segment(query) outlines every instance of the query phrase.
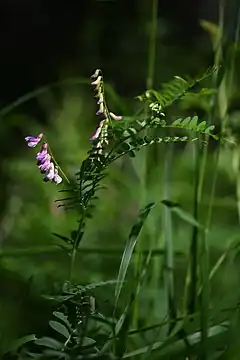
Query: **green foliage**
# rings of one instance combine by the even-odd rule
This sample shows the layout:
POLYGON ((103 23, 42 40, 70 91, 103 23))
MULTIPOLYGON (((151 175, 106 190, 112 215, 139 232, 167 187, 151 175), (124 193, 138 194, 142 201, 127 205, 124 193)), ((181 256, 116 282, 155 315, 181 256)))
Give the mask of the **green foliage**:
POLYGON ((188 117, 184 119, 180 118, 174 121, 171 125, 171 127, 176 128, 181 128, 186 130, 190 130, 196 132, 200 132, 203 134, 211 136, 215 139, 218 140, 218 136, 217 136, 211 133, 215 128, 215 126, 213 125, 208 126, 206 122, 207 121, 198 122, 198 116, 193 116, 195 117, 188 117))
MULTIPOLYGON (((104 50, 104 68, 122 73, 116 78, 124 92, 124 98, 116 93, 112 84, 106 84, 99 69, 93 74, 92 85, 101 130, 99 136, 89 143, 89 128, 96 126, 88 80, 76 77, 48 85, 27 94, 0 110, 2 155, 1 184, 2 215, 0 230, 1 247, 0 358, 4 360, 57 359, 86 359, 118 360, 123 359, 210 360, 215 359, 238 360, 240 351, 238 335, 240 329, 239 304, 239 222, 240 216, 239 86, 239 39, 240 15, 235 20, 235 10, 229 17, 232 26, 227 25, 222 0, 219 4, 219 24, 201 21, 201 25, 211 37, 214 55, 208 53, 208 41, 200 35, 192 45, 181 49, 168 43, 168 24, 165 19, 158 19, 158 0, 153 0, 151 24, 143 2, 137 2, 139 16, 121 28, 116 44, 111 43, 111 58, 104 50), (62 184, 56 197, 56 187, 39 181, 39 174, 33 170, 32 149, 26 149, 22 157, 17 135, 21 126, 20 135, 43 132, 32 113, 34 107, 40 107, 40 115, 48 132, 47 137, 56 158, 71 182, 62 184), (176 77, 159 87, 160 82, 174 74, 195 73, 208 58, 214 58, 214 66, 205 73, 195 78, 176 77), (145 43, 149 46, 147 84, 147 90, 136 103, 127 97, 144 82, 146 62, 144 55, 145 43), (225 34, 225 28, 231 30, 236 22, 235 36, 225 34), (121 119, 110 111, 111 107, 123 115, 121 119), (131 28, 140 29, 141 35, 132 33, 131 28), (126 67, 123 60, 127 58, 132 64, 126 67), (149 38, 149 45, 144 38, 145 32, 149 38)), ((96 11, 90 13, 83 28, 91 29, 81 44, 81 59, 77 63, 76 75, 87 60, 87 70, 96 59, 92 52, 105 39, 106 31, 96 11), (90 60, 84 50, 84 42, 91 51, 90 60)))
MULTIPOLYGON (((175 293, 167 289, 162 290, 159 286, 162 271, 167 273, 173 287, 175 278, 174 268, 169 258, 174 259, 175 250, 170 245, 154 251, 155 231, 159 237, 161 211, 157 212, 155 228, 149 232, 147 227, 153 206, 160 202, 169 212, 178 215, 172 218, 175 226, 167 225, 167 231, 177 232, 178 218, 187 224, 186 228, 193 230, 195 239, 197 234, 204 237, 209 226, 199 216, 199 211, 186 210, 175 201, 159 200, 159 188, 152 197, 154 201, 143 207, 142 200, 137 203, 142 207, 131 230, 122 255, 117 280, 97 281, 87 285, 75 285, 74 280, 77 253, 85 238, 89 239, 88 231, 98 214, 97 204, 104 202, 109 190, 109 177, 112 165, 127 155, 135 161, 143 149, 151 145, 156 145, 162 149, 167 149, 175 143, 196 143, 199 150, 198 155, 203 158, 201 145, 202 135, 207 148, 209 136, 218 141, 218 136, 214 134, 214 125, 196 116, 183 116, 173 121, 171 117, 161 111, 185 97, 216 70, 211 70, 195 80, 188 80, 178 77, 163 86, 161 91, 148 90, 140 99, 143 103, 141 109, 136 116, 119 119, 109 111, 105 95, 102 74, 98 69, 93 78, 100 79, 96 86, 97 98, 103 106, 99 137, 93 139, 91 148, 71 182, 60 192, 65 196, 57 201, 60 209, 73 210, 77 218, 77 226, 70 230, 69 237, 53 231, 58 246, 65 250, 69 260, 69 276, 60 290, 44 296, 52 305, 52 317, 48 322, 48 326, 37 339, 34 334, 19 340, 19 345, 15 346, 13 353, 18 360, 27 359, 91 359, 95 358, 110 359, 132 358, 136 357, 158 359, 197 358, 202 349, 213 357, 217 352, 222 343, 227 346, 229 342, 229 327, 228 314, 216 315, 207 305, 205 290, 213 276, 228 257, 230 252, 219 258, 210 273, 206 272, 196 279, 193 296, 197 298, 200 304, 190 317, 177 301, 175 293), (152 301, 155 297, 158 301, 167 294, 170 305, 163 320, 154 324, 150 321, 154 316, 152 301), (155 273, 157 288, 151 294, 151 288, 153 273, 153 253, 163 254, 166 259, 159 271, 155 273), (106 316, 98 307, 98 290, 109 295, 106 316), (145 250, 139 249, 138 244, 140 233, 144 240, 145 250), (174 317, 171 313, 171 304, 174 300, 174 307, 174 317), (133 261, 135 273, 131 272, 133 261), (179 136, 179 131, 183 131, 183 136, 179 136), (149 299, 145 294, 150 292, 149 299), (144 226, 146 219, 148 223, 144 226)), ((203 267, 207 251, 203 247, 200 263, 196 257, 194 265, 194 274, 198 273, 198 266, 203 267)), ((200 207, 198 182, 196 182, 195 206, 200 207)), ((182 169, 186 174, 185 183, 190 180, 186 169, 182 169)), ((190 247, 190 255, 196 255, 190 247)), ((157 167, 156 161, 152 168, 157 167)), ((118 232, 115 227, 114 234, 118 232)))
MULTIPOLYGON (((86 220, 94 215, 95 202, 98 198, 97 193, 105 189, 101 182, 106 179, 108 167, 119 158, 127 154, 132 157, 144 147, 154 144, 191 141, 187 136, 154 136, 147 133, 153 130, 170 127, 199 132, 210 135, 213 127, 207 127, 205 122, 198 123, 197 117, 174 121, 171 125, 167 125, 164 115, 161 111, 162 107, 168 106, 184 95, 193 84, 178 77, 173 81, 163 86, 163 90, 160 94, 152 92, 158 101, 149 103, 149 115, 144 119, 135 119, 129 122, 124 120, 114 121, 110 117, 104 93, 104 85, 101 72, 97 71, 94 76, 101 84, 97 90, 98 98, 104 102, 104 123, 103 132, 93 142, 92 149, 88 152, 88 156, 82 163, 80 169, 76 174, 76 182, 70 185, 68 189, 61 191, 68 196, 58 200, 60 208, 63 204, 66 209, 76 209, 78 213, 78 224, 76 229, 72 231, 69 237, 53 233, 57 238, 65 244, 60 246, 67 251, 71 258, 70 282, 73 272, 76 253, 86 229, 86 220)), ((139 276, 137 283, 122 314, 113 327, 110 322, 111 332, 105 338, 105 343, 97 343, 97 338, 91 337, 92 331, 88 329, 88 324, 92 317, 98 320, 105 318, 96 313, 93 296, 87 294, 99 286, 101 287, 108 284, 114 284, 115 281, 103 282, 83 287, 79 286, 72 286, 71 283, 66 283, 60 295, 47 297, 57 302, 58 306, 53 312, 54 319, 49 320, 49 325, 55 334, 53 338, 45 335, 34 341, 39 350, 35 355, 25 350, 25 354, 35 358, 58 358, 69 359, 73 356, 80 358, 99 354, 104 354, 109 351, 114 343, 116 347, 116 355, 122 357, 127 346, 128 340, 127 332, 131 323, 131 313, 143 283, 151 256, 151 251, 148 256, 139 276), (68 309, 69 314, 59 310, 68 309), (73 315, 69 312, 72 307, 74 308, 73 315)), ((154 204, 150 203, 141 210, 136 224, 132 228, 122 258, 116 283, 114 312, 118 310, 118 301, 126 275, 140 231, 154 204)), ((184 217, 181 211, 179 216, 184 217)), ((148 103, 149 93, 146 97, 148 103)))
MULTIPOLYGON (((86 219, 91 218, 95 207, 95 202, 99 197, 95 194, 106 187, 101 185, 101 181, 107 177, 107 170, 110 165, 122 156, 127 154, 131 157, 136 157, 136 152, 149 145, 153 144, 183 142, 188 141, 197 140, 197 138, 191 139, 186 136, 166 136, 160 137, 147 135, 151 130, 168 127, 164 118, 165 116, 161 111, 162 107, 161 103, 162 99, 169 100, 162 105, 165 106, 174 103, 177 97, 181 97, 187 92, 185 91, 212 74, 212 69, 202 76, 191 82, 189 82, 177 77, 174 81, 164 85, 163 91, 163 95, 159 95, 158 102, 151 102, 149 105, 150 112, 146 119, 133 119, 131 122, 122 120, 118 121, 118 117, 109 111, 105 97, 103 77, 101 70, 97 70, 92 77, 92 83, 100 108, 97 114, 103 117, 97 130, 98 135, 93 138, 93 143, 92 148, 88 153, 88 157, 83 161, 79 171, 76 174, 76 181, 71 188, 62 191, 68 192, 70 196, 57 200, 61 202, 60 206, 64 206, 68 209, 77 209, 79 214, 77 228, 71 232, 70 238, 55 234, 59 238, 63 240, 67 245, 62 246, 71 256, 73 266, 76 252, 83 237, 85 231, 86 219)), ((198 117, 194 116, 193 118, 179 119, 173 122, 170 127, 180 128, 197 132, 213 136, 217 139, 212 133, 214 126, 207 126, 205 121, 198 123, 198 117)))
MULTIPOLYGON (((80 169, 76 174, 76 181, 70 183, 69 188, 60 191, 68 196, 58 200, 59 207, 64 206, 67 210, 74 209, 78 211, 78 224, 76 229, 71 231, 70 236, 66 236, 53 233, 64 244, 59 246, 67 251, 71 259, 69 278, 70 282, 66 283, 61 293, 55 296, 45 296, 48 300, 53 300, 58 304, 53 313, 54 319, 49 320, 49 326, 56 333, 54 337, 44 335, 35 341, 39 352, 31 355, 35 358, 41 357, 70 359, 73 355, 77 359, 106 354, 115 348, 115 356, 129 357, 129 354, 124 354, 128 346, 128 333, 134 308, 147 271, 148 265, 151 259, 151 250, 141 270, 136 285, 124 310, 118 320, 114 319, 112 324, 96 311, 94 297, 88 293, 94 291, 97 287, 116 283, 115 296, 114 317, 118 310, 119 298, 140 232, 154 204, 152 201, 140 211, 136 224, 133 226, 124 250, 118 274, 118 279, 87 286, 77 286, 71 285, 71 279, 73 274, 76 254, 86 230, 86 220, 94 216, 95 203, 98 199, 98 194, 107 187, 102 185, 102 181, 107 178, 109 166, 118 159, 127 154, 131 157, 135 157, 137 152, 146 146, 155 144, 183 142, 197 140, 186 136, 165 135, 160 137, 152 134, 152 130, 158 129, 177 128, 218 138, 212 134, 214 126, 207 126, 205 121, 199 122, 197 116, 176 120, 169 125, 166 121, 162 108, 168 106, 186 94, 188 90, 203 79, 206 75, 192 82, 188 82, 178 77, 168 84, 164 85, 161 93, 154 92, 150 93, 158 100, 149 103, 149 91, 143 100, 147 102, 149 110, 146 117, 139 116, 130 120, 124 119, 117 121, 117 117, 108 110, 105 97, 103 80, 101 71, 97 70, 93 76, 93 84, 102 108, 100 114, 104 117, 99 126, 98 135, 92 140, 92 149, 88 152, 88 156, 82 163, 80 169), (98 328, 98 322, 104 320, 110 327, 104 338, 105 343, 98 340, 98 336, 91 336, 93 330, 89 329, 88 324, 93 321, 93 329, 98 328)), ((168 201, 162 201, 181 218, 195 226, 199 223, 190 215, 168 201)), ((153 343, 147 350, 148 356, 157 347, 153 343)), ((135 353, 145 353, 140 350, 135 353)), ((30 355, 27 349, 26 354, 30 355)))
POLYGON ((172 80, 162 85, 162 89, 160 91, 152 90, 148 90, 145 94, 138 97, 139 101, 146 101, 157 102, 161 107, 163 109, 173 104, 177 101, 181 99, 188 94, 188 92, 196 87, 204 80, 210 76, 217 71, 217 67, 213 67, 208 69, 205 73, 200 76, 193 79, 185 79, 177 76, 172 80))
MULTIPOLYGON (((180 128, 184 130, 213 136, 212 131, 214 127, 198 121, 198 117, 179 119, 169 124, 161 108, 171 105, 203 78, 190 82, 177 77, 172 82, 164 85, 160 93, 152 92, 150 96, 155 96, 155 100, 149 103, 149 92, 143 102, 143 110, 146 102, 148 109, 147 114, 142 117, 142 110, 137 117, 128 119, 123 117, 121 121, 108 109, 104 89, 104 84, 101 71, 97 70, 93 76, 93 85, 102 108, 99 115, 103 117, 100 123, 98 135, 92 142, 92 147, 76 175, 75 181, 71 181, 67 188, 59 191, 67 195, 57 201, 59 207, 64 206, 66 210, 74 209, 78 211, 77 228, 71 231, 69 236, 53 233, 60 242, 59 246, 66 251, 70 257, 70 272, 68 280, 59 294, 44 296, 50 301, 54 301, 53 317, 49 322, 49 328, 53 332, 53 336, 43 335, 34 342, 37 350, 31 344, 29 350, 22 343, 24 356, 32 358, 58 358, 69 359, 73 356, 79 358, 90 356, 97 356, 98 352, 104 356, 115 348, 115 355, 122 357, 128 346, 128 332, 132 322, 133 311, 136 307, 138 297, 143 284, 152 254, 150 250, 137 275, 135 286, 120 317, 116 319, 116 315, 119 310, 119 299, 133 255, 140 232, 154 204, 152 201, 140 211, 136 224, 132 228, 123 253, 117 280, 111 280, 85 286, 72 285, 71 281, 74 271, 74 265, 76 261, 76 253, 86 232, 87 219, 92 218, 95 214, 96 202, 107 187, 101 183, 107 179, 110 165, 125 155, 135 157, 137 152, 148 145, 196 141, 197 138, 167 134, 160 136, 152 132, 160 129, 164 131, 168 128, 180 128), (91 294, 99 287, 116 284, 113 310, 114 318, 111 322, 95 309, 95 297, 91 294), (108 330, 100 342, 98 334, 105 325, 109 326, 108 330), (90 329, 88 323, 92 323, 90 329)), ((177 207, 171 206, 172 210, 176 212, 179 216, 194 226, 197 222, 177 207)), ((30 344, 34 337, 26 339, 30 344)))

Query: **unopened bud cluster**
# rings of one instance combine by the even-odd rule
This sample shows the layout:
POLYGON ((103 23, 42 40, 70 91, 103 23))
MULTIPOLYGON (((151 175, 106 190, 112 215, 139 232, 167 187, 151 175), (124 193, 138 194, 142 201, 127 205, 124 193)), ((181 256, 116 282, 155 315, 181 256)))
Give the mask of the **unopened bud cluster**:
POLYGON ((89 139, 92 141, 98 139, 96 146, 99 152, 101 152, 104 143, 108 145, 108 125, 110 120, 112 119, 117 121, 122 119, 122 117, 118 116, 111 112, 109 112, 105 102, 104 92, 104 88, 102 72, 100 69, 97 69, 91 78, 91 84, 93 88, 95 97, 97 101, 98 111, 97 109, 96 115, 100 117, 100 121, 98 126, 93 136, 89 139))

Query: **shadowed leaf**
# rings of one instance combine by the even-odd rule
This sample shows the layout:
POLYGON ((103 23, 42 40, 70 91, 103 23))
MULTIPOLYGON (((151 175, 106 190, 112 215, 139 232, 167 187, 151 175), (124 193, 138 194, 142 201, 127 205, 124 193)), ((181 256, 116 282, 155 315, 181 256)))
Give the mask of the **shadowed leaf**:
POLYGON ((193 226, 203 229, 203 225, 198 222, 193 216, 192 214, 182 209, 179 205, 179 204, 172 202, 168 200, 162 200, 161 203, 166 206, 173 212, 178 215, 181 219, 193 226))
POLYGON ((58 350, 62 349, 63 345, 63 344, 56 340, 52 338, 48 337, 43 337, 35 341, 35 344, 38 345, 44 346, 53 349, 58 350))
POLYGON ((65 326, 60 323, 56 321, 50 321, 49 324, 53 329, 62 335, 67 338, 69 338, 70 334, 68 330, 65 326))

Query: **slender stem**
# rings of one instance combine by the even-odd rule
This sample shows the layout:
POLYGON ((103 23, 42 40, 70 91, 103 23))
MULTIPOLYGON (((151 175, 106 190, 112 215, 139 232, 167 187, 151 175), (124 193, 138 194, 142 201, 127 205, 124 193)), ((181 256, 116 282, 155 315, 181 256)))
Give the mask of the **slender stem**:
MULTIPOLYGON (((201 323, 202 333, 201 346, 202 350, 201 359, 207 359, 207 351, 208 327, 209 323, 208 318, 208 312, 210 293, 209 279, 211 274, 209 276, 209 263, 208 259, 209 253, 208 246, 207 233, 205 232, 203 236, 202 243, 201 272, 202 285, 201 300, 201 323)), ((217 105, 221 121, 221 132, 224 133, 228 119, 227 114, 229 102, 229 99, 232 93, 234 75, 235 69, 234 70, 235 60, 235 55, 234 53, 230 67, 225 72, 224 76, 218 88, 218 101, 217 105)), ((206 223, 206 229, 209 230, 211 224, 213 207, 218 173, 218 166, 221 148, 218 146, 215 163, 209 205, 206 223)), ((222 0, 219 7, 220 37, 218 47, 219 53, 221 53, 222 43, 222 36, 224 8, 224 1, 222 0)), ((239 9, 236 32, 235 35, 235 45, 239 38, 240 16, 240 7, 239 9)))
POLYGON ((151 22, 151 26, 149 42, 148 61, 148 66, 147 85, 146 83, 147 87, 148 90, 152 88, 153 87, 154 73, 155 68, 156 48, 156 43, 157 27, 157 23, 158 17, 157 19, 158 4, 158 0, 152 0, 152 7, 151 22))
MULTIPOLYGON (((24 249, 14 249, 10 248, 0 251, 0 258, 9 257, 16 257, 37 256, 43 254, 57 253, 63 251, 61 247, 54 245, 50 246, 40 247, 32 247, 24 249)), ((122 254, 122 248, 116 249, 110 248, 106 249, 100 248, 82 248, 75 249, 78 253, 87 255, 90 254, 99 254, 108 256, 109 255, 114 256, 118 256, 122 254)), ((152 251, 152 257, 157 257, 165 255, 165 250, 162 248, 154 248, 152 251)), ((149 249, 143 249, 139 250, 144 257, 149 253, 149 249)), ((175 251, 174 254, 179 257, 184 257, 184 253, 180 251, 175 251)), ((136 255, 136 251, 134 251, 132 255, 136 255)))
POLYGON ((0 109, 0 117, 6 116, 8 114, 16 108, 29 101, 32 99, 36 98, 40 95, 44 93, 49 91, 51 89, 57 87, 59 87, 66 84, 78 84, 76 85, 83 84, 87 84, 90 82, 86 79, 82 78, 76 78, 78 77, 74 78, 71 78, 56 82, 50 83, 44 86, 34 90, 20 97, 16 100, 14 101, 10 104, 0 109))
MULTIPOLYGON (((201 244, 200 272, 201 276, 201 283, 202 289, 200 301, 201 315, 201 359, 206 360, 208 357, 208 351, 209 311, 210 288, 209 279, 209 246, 207 233, 210 227, 212 218, 212 212, 215 195, 215 191, 218 172, 218 166, 220 151, 220 143, 218 146, 215 163, 209 204, 206 222, 206 230, 203 234, 201 244)), ((212 110, 210 114, 211 122, 214 122, 215 114, 218 112, 221 122, 221 130, 223 131, 226 124, 226 118, 228 106, 227 85, 227 76, 226 70, 220 84, 218 84, 217 77, 213 79, 215 87, 217 87, 217 95, 213 98, 212 110)), ((219 30, 215 48, 215 63, 218 67, 223 57, 223 40, 224 18, 224 12, 225 0, 219 0, 219 30)), ((204 152, 203 156, 202 171, 205 172, 205 167, 208 150, 208 146, 204 152)), ((199 197, 202 198, 202 193, 199 193, 199 197)))
MULTIPOLYGON (((236 176, 236 191, 237 203, 237 207, 239 222, 240 224, 240 173, 239 169, 240 161, 240 149, 238 145, 233 151, 232 162, 233 170, 236 176)), ((236 56, 236 52, 239 41, 240 33, 240 6, 238 7, 237 22, 235 34, 235 38, 234 41, 235 51, 232 57, 228 87, 230 90, 233 88, 234 82, 235 68, 236 56)))
POLYGON ((240 147, 238 144, 233 151, 232 162, 233 173, 234 172, 236 179, 236 191, 237 203, 237 207, 239 222, 240 224, 240 170, 239 172, 240 166, 240 147))
MULTIPOLYGON (((171 212, 168 207, 164 207, 163 222, 163 227, 165 242, 165 247, 166 251, 165 256, 165 279, 167 291, 167 297, 168 297, 167 301, 168 307, 167 312, 170 317, 170 321, 174 321, 176 317, 176 311, 174 297, 174 265, 173 246, 173 242, 172 219, 171 212)), ((164 181, 164 199, 170 199, 170 176, 173 151, 172 144, 166 144, 165 148, 166 148, 165 158, 164 181)), ((175 324, 170 322, 168 331, 170 333, 172 329, 175 324)))
POLYGON ((73 275, 74 267, 76 256, 76 254, 77 250, 75 246, 74 246, 71 253, 71 259, 69 273, 69 282, 71 283, 73 275))
MULTIPOLYGON (((148 66, 146 84, 147 89, 151 89, 153 86, 155 65, 156 51, 156 46, 157 24, 157 16, 158 0, 152 0, 151 5, 151 27, 149 37, 148 60, 148 66)), ((147 167, 148 163, 148 152, 146 147, 142 153, 142 160, 143 168, 141 176, 141 202, 144 203, 146 202, 147 193, 148 189, 148 171, 147 167)), ((142 258, 140 250, 141 248, 141 242, 138 242, 136 249, 138 254, 137 257, 134 270, 136 278, 137 278, 141 268, 142 264, 142 258)), ((136 300, 133 309, 133 319, 132 323, 133 327, 138 327, 138 304, 136 300)), ((146 226, 144 233, 147 242, 150 236, 150 232, 148 227, 146 226)), ((145 119, 147 118, 148 114, 148 109, 145 105, 144 111, 145 119)), ((141 131, 145 129, 142 128, 141 131)), ((146 129, 145 132, 146 135, 146 129)))
MULTIPOLYGON (((188 272, 186 280, 185 289, 184 304, 188 314, 193 314, 196 310, 197 281, 198 276, 197 272, 198 268, 197 261, 198 263, 198 228, 194 226, 193 230, 190 248, 189 255, 189 265, 188 272)), ((195 219, 198 220, 198 211, 200 199, 199 196, 199 180, 200 158, 200 152, 199 143, 195 141, 194 148, 194 162, 195 166, 194 177, 194 207, 193 214, 195 219)))

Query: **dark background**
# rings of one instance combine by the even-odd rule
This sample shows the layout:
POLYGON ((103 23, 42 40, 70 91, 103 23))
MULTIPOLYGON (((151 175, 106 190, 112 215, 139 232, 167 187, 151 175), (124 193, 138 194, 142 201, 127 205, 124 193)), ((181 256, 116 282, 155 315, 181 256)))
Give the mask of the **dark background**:
MULTIPOLYGON (((151 15, 150 0, 95 1, 89 0, 61 2, 49 1, 16 1, 1 1, 0 25, 1 63, 0 71, 1 85, 0 99, 2 105, 39 86, 55 80, 58 78, 60 68, 67 68, 73 65, 75 72, 88 77, 95 67, 103 68, 108 77, 113 81, 122 93, 136 92, 144 86, 143 76, 147 61, 143 57, 147 47, 146 27, 145 22, 151 15), (141 67, 142 73, 135 75, 134 81, 128 76, 124 77, 124 73, 136 62, 137 69, 141 67), (139 61, 142 66, 138 65, 139 61)), ((217 1, 209 1, 191 0, 179 1, 159 1, 158 14, 160 25, 163 20, 166 29, 160 30, 164 34, 161 40, 162 46, 177 47, 184 49, 195 49, 201 47, 203 32, 199 25, 199 18, 215 20, 217 16, 217 1)), ((234 16, 231 16, 231 24, 234 23, 234 16)), ((233 7, 230 1, 228 7, 233 7)))

